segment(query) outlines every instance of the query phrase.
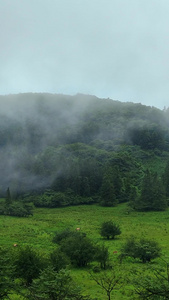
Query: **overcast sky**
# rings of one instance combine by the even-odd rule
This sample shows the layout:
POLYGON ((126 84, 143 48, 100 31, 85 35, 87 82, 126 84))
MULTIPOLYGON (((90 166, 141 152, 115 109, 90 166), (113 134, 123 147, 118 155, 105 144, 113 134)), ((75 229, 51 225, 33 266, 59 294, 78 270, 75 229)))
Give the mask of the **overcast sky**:
POLYGON ((82 93, 95 95, 101 98, 109 98, 122 101, 130 101, 158 107, 162 109, 169 106, 169 0, 0 0, 0 94, 5 94, 31 92, 44 92, 70 94, 82 93))

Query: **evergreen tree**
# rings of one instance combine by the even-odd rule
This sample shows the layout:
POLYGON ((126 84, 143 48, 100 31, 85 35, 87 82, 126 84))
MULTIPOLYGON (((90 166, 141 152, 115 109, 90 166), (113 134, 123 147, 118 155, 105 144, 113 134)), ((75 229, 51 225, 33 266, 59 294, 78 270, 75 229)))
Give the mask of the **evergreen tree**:
POLYGON ((103 180, 101 188, 101 200, 100 204, 103 206, 114 206, 116 205, 118 201, 117 200, 115 189, 113 182, 113 178, 111 170, 108 170, 105 174, 103 178, 103 180))
POLYGON ((90 196, 91 192, 90 194, 90 188, 89 181, 87 177, 83 177, 85 178, 82 178, 81 191, 82 196, 88 196, 86 197, 90 196))
POLYGON ((152 209, 152 202, 153 198, 152 197, 153 187, 151 175, 149 170, 147 170, 144 176, 142 185, 141 194, 138 200, 138 202, 136 206, 137 209, 140 210, 147 211, 152 209))
POLYGON ((169 160, 166 165, 166 167, 163 175, 163 179, 166 195, 168 199, 169 197, 169 160))
POLYGON ((6 193, 6 205, 8 208, 10 204, 11 206, 12 200, 11 195, 9 187, 8 186, 6 193))
POLYGON ((128 198, 129 198, 129 202, 130 208, 131 206, 134 210, 135 208, 135 203, 137 202, 138 196, 137 190, 136 187, 132 186, 130 188, 130 192, 128 198))
POLYGON ((132 187, 131 185, 131 181, 129 177, 127 177, 123 180, 123 184, 121 193, 120 202, 127 202, 131 200, 131 191, 132 187))
POLYGON ((122 189, 123 183, 122 185, 122 180, 119 169, 117 166, 113 168, 113 182, 115 195, 119 202, 121 202, 122 198, 121 200, 122 196, 122 189))

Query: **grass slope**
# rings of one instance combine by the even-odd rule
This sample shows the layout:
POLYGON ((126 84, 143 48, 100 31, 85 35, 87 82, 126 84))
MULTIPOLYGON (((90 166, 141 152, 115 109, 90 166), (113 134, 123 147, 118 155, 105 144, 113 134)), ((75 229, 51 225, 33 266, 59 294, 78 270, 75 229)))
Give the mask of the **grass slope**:
MULTIPOLYGON (((61 231, 68 227, 75 230, 79 226, 82 232, 84 232, 95 242, 100 244, 104 243, 109 249, 111 260, 116 260, 121 248, 127 237, 133 235, 137 237, 144 237, 158 241, 162 248, 163 258, 169 257, 169 242, 168 238, 169 230, 169 217, 168 210, 163 212, 150 212, 146 213, 138 212, 128 212, 126 204, 123 204, 116 207, 101 207, 96 205, 88 206, 87 205, 53 209, 35 209, 33 217, 25 218, 21 218, 4 216, 0 216, 0 236, 1 246, 13 247, 13 243, 17 243, 19 246, 28 244, 41 251, 46 254, 57 246, 51 242, 55 231, 61 231), (108 241, 104 240, 100 237, 99 230, 101 223, 107 220, 113 220, 121 226, 122 233, 118 238, 113 241, 108 241), (118 254, 113 254, 113 251, 118 251, 118 254)), ((100 288, 91 280, 87 269, 73 269, 72 273, 78 284, 83 288, 84 292, 103 300, 107 297, 100 288)), ((124 276, 126 276, 132 268, 144 269, 145 266, 140 263, 129 260, 125 260, 122 267, 124 276)), ((124 299, 131 299, 131 297, 126 295, 126 292, 122 291, 115 291, 114 294, 113 299, 117 300, 124 299)), ((161 263, 160 258, 158 261, 152 264, 156 265, 161 263)), ((16 297, 13 294, 13 299, 21 299, 16 297)), ((127 289, 131 289, 129 285, 127 289)))

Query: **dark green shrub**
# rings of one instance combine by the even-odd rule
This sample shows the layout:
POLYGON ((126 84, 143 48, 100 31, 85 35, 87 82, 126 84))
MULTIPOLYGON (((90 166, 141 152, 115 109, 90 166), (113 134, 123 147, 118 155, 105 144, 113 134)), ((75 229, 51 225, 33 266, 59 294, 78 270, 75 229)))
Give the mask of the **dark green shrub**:
POLYGON ((79 234, 79 232, 73 231, 68 228, 60 232, 56 232, 54 237, 53 238, 53 242, 56 243, 60 244, 63 240, 73 236, 77 236, 75 235, 79 234))
POLYGON ((95 260, 99 262, 100 264, 100 268, 102 269, 106 269, 108 267, 109 255, 108 248, 103 245, 101 246, 97 246, 95 257, 95 260))
POLYGON ((110 239, 114 239, 115 237, 116 236, 121 234, 121 231, 119 225, 118 225, 111 221, 107 221, 107 222, 102 223, 100 230, 100 232, 101 236, 109 240, 110 239))
POLYGON ((3 214, 6 215, 21 217, 27 217, 31 215, 33 215, 33 204, 31 203, 24 203, 20 201, 16 201, 12 202, 8 207, 5 207, 3 214))
POLYGON ((0 246, 0 299, 8 299, 8 295, 11 293, 12 293, 16 286, 14 281, 13 274, 12 257, 10 252, 8 249, 2 248, 0 246))
POLYGON ((94 260, 94 256, 96 251, 96 247, 94 246, 92 241, 89 238, 82 234, 78 232, 77 233, 77 234, 73 236, 71 236, 63 240, 61 244, 61 250, 69 257, 72 264, 79 267, 83 267, 87 266, 87 264, 94 260))
POLYGON ((55 249, 50 255, 50 259, 52 266, 54 270, 55 271, 57 272, 61 270, 61 269, 65 269, 68 265, 70 262, 67 256, 58 248, 59 249, 55 249))
POLYGON ((27 286, 31 284, 33 279, 37 278, 39 276, 40 272, 44 267, 45 265, 45 261, 38 252, 37 252, 29 246, 26 246, 26 247, 19 249, 19 251, 16 255, 16 257, 14 263, 15 272, 16 276, 25 280, 27 286))
POLYGON ((143 263, 150 262, 151 260, 156 258, 160 256, 160 248, 157 242, 155 241, 150 241, 144 238, 137 240, 133 237, 132 237, 127 240, 122 249, 122 256, 127 256, 131 257, 135 259, 140 259, 143 263))

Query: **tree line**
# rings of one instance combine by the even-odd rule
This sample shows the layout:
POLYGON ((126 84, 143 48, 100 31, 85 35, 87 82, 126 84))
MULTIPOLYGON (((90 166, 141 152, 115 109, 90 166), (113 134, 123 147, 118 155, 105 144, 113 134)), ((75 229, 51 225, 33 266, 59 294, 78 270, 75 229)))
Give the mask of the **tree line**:
POLYGON ((151 169, 143 169, 143 166, 137 162, 134 158, 129 156, 124 159, 122 155, 117 155, 104 166, 96 160, 91 160, 87 165, 80 161, 81 169, 76 160, 75 166, 71 160, 71 168, 67 167, 64 171, 66 172, 60 174, 54 181, 51 187, 40 192, 39 190, 32 193, 22 194, 15 198, 11 194, 10 188, 7 189, 5 199, 0 201, 0 213, 5 215, 18 216, 22 217, 32 215, 33 211, 33 207, 43 207, 54 208, 67 206, 71 205, 92 204, 96 203, 102 206, 114 206, 120 203, 127 202, 130 208, 139 211, 160 211, 164 210, 168 207, 169 191, 169 163, 168 161, 161 175, 151 169))

